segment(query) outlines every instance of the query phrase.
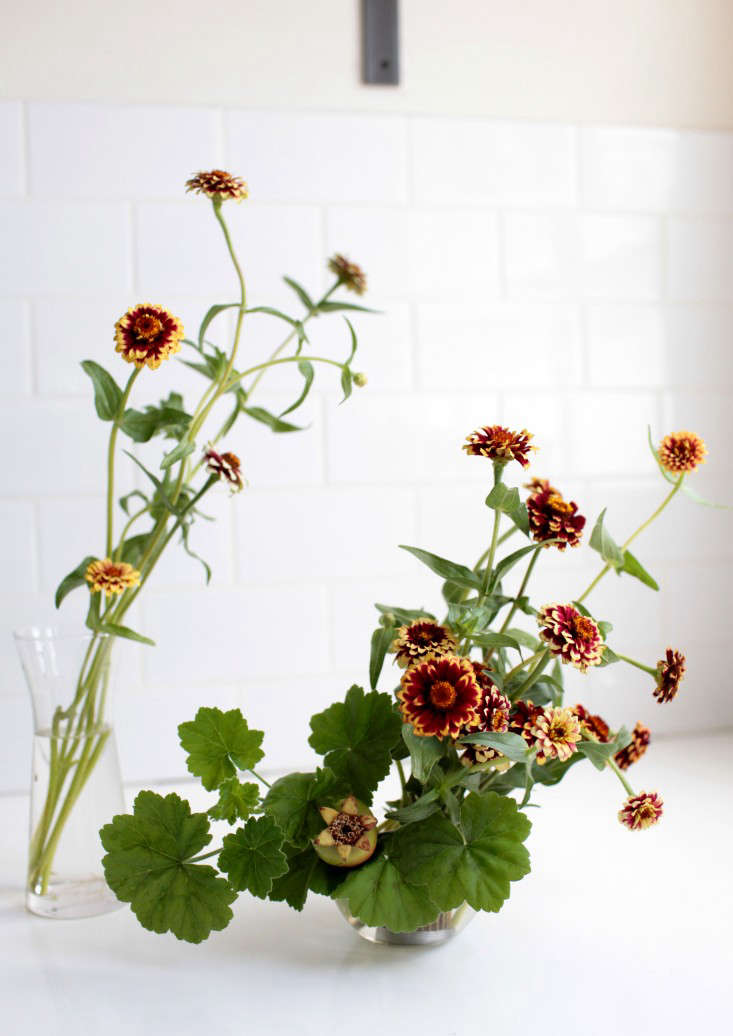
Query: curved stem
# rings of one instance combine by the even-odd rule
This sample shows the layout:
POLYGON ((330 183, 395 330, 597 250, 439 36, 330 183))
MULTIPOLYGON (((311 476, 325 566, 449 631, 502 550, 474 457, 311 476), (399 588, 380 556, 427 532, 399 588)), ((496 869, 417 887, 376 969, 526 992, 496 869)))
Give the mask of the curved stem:
POLYGON ((616 652, 617 657, 621 660, 657 678, 657 670, 652 667, 648 666, 629 657, 616 652))
POLYGON ((540 656, 536 664, 527 677, 527 678, 513 697, 513 700, 518 700, 527 692, 540 676, 547 664, 550 658, 550 653, 549 649, 545 649, 539 653, 540 656))
POLYGON ((633 797, 635 793, 633 789, 614 760, 609 757, 607 764, 611 770, 615 773, 621 783, 629 796, 633 797))
POLYGON ((136 367, 129 377, 120 401, 117 413, 113 421, 109 439, 107 462, 107 500, 106 523, 106 557, 110 558, 112 553, 113 541, 114 507, 114 471, 116 442, 118 430, 132 387, 142 368, 136 367))
POLYGON ((323 363, 343 369, 345 365, 343 362, 320 356, 314 356, 310 355, 306 356, 299 355, 267 360, 261 364, 256 365, 238 374, 228 382, 223 391, 228 391, 244 378, 253 373, 259 371, 263 371, 270 367, 281 364, 299 362, 305 359, 311 362, 323 363))
POLYGON ((149 505, 146 505, 130 517, 124 526, 114 555, 115 560, 119 560, 124 542, 130 529, 135 522, 146 513, 149 511, 149 505))

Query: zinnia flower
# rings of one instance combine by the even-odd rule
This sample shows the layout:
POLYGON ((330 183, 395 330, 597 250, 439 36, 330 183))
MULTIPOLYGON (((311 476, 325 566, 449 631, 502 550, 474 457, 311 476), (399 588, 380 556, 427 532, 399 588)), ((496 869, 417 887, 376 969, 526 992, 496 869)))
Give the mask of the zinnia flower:
POLYGON ((639 722, 638 721, 632 732, 631 740, 627 746, 614 755, 614 759, 618 766, 623 770, 628 769, 633 763, 637 762, 646 751, 651 739, 650 733, 650 729, 639 722))
POLYGON ((519 700, 513 704, 510 715, 509 732, 520 734, 531 748, 538 740, 535 732, 535 722, 543 713, 543 708, 534 704, 531 700, 519 700))
POLYGON ((602 717, 588 713, 584 706, 577 704, 571 707, 571 710, 578 719, 580 726, 581 732, 586 739, 593 740, 603 743, 608 743, 610 740, 610 730, 609 726, 602 717))
POLYGON ((571 605, 554 604, 542 607, 538 613, 537 620, 540 627, 540 636, 552 653, 560 658, 563 663, 570 663, 582 672, 593 666, 600 664, 604 647, 597 625, 591 618, 584 616, 571 605))
POLYGON ((371 857, 377 845, 376 819, 366 806, 352 795, 345 798, 338 808, 321 807, 319 811, 327 826, 313 841, 316 852, 324 861, 334 866, 349 867, 357 866, 371 857))
POLYGON ((103 591, 107 595, 122 594, 126 589, 138 585, 141 577, 139 572, 127 563, 114 561, 108 558, 92 561, 87 567, 85 577, 90 586, 90 593, 103 591))
POLYGON ((535 448, 529 445, 532 435, 525 430, 514 432, 502 426, 485 426, 470 434, 462 448, 469 454, 486 457, 503 465, 514 459, 524 467, 529 465, 528 453, 535 448))
POLYGON ((243 487, 243 481, 241 473, 241 463, 238 457, 232 452, 226 452, 219 454, 210 443, 204 451, 207 471, 229 483, 231 494, 240 491, 243 487))
POLYGON ((586 519, 577 513, 577 503, 567 502, 558 491, 545 482, 544 487, 537 490, 528 497, 526 504, 528 510, 530 531, 533 539, 537 542, 543 542, 550 539, 560 539, 555 545, 560 551, 564 551, 567 545, 574 547, 579 545, 582 531, 586 523, 586 519))
MULTIPOLYGON (((482 697, 476 712, 476 720, 464 733, 501 733, 508 732, 511 703, 509 699, 499 691, 488 674, 488 667, 477 661, 472 661, 474 672, 482 692, 482 697)), ((468 744, 461 758, 461 762, 465 765, 483 764, 502 755, 501 752, 487 745, 468 744)))
POLYGON ((328 268, 338 279, 339 283, 349 290, 361 295, 365 293, 367 288, 367 280, 366 275, 358 265, 351 262, 341 254, 336 254, 328 260, 328 268))
POLYGON ((682 653, 667 647, 665 658, 657 662, 657 685, 653 694, 659 703, 665 703, 673 700, 677 693, 686 668, 686 659, 682 653))
POLYGON ((145 365, 152 369, 157 369, 163 361, 180 350, 180 344, 184 331, 181 321, 161 306, 144 303, 130 308, 115 324, 115 350, 120 353, 126 362, 134 363, 137 368, 141 368, 145 365))
POLYGON ((578 719, 570 708, 557 707, 544 709, 541 715, 534 721, 533 732, 538 750, 536 758, 537 763, 542 765, 548 760, 555 758, 566 762, 577 750, 576 743, 581 740, 581 731, 578 719))
POLYGON ((400 688, 397 695, 404 720, 412 724, 415 733, 420 736, 432 736, 457 738, 464 728, 474 724, 482 696, 482 692, 469 659, 453 655, 428 659, 409 668, 402 677, 400 688))
POLYGON ((618 814, 619 821, 631 830, 639 830, 649 828, 658 822, 663 812, 663 800, 657 792, 642 792, 637 795, 631 796, 626 800, 618 814))
POLYGON ((186 183, 186 191, 203 194, 212 199, 240 201, 247 198, 249 193, 247 183, 242 179, 222 170, 215 169, 209 172, 200 172, 191 177, 186 183))
POLYGON ((404 668, 423 660, 429 656, 436 656, 454 653, 456 646, 456 640, 452 633, 445 627, 426 617, 415 620, 411 624, 401 626, 397 632, 397 636, 390 648, 395 653, 398 665, 404 668))
POLYGON ((658 450, 659 463, 668 471, 675 474, 689 473, 705 461, 705 457, 708 452, 704 441, 696 434, 686 431, 682 431, 664 436, 658 450))

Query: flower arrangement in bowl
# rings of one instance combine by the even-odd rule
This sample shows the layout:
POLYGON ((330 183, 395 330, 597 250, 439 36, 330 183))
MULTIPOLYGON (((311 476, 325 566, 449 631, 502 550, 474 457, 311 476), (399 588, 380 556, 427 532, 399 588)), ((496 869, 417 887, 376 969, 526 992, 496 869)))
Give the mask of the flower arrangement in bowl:
POLYGON ((653 514, 619 546, 607 530, 604 509, 592 529, 588 546, 600 556, 599 574, 573 601, 532 604, 528 591, 532 574, 542 554, 579 547, 587 519, 546 480, 533 478, 524 499, 504 481, 506 470, 529 465, 531 435, 489 425, 467 437, 466 453, 490 460, 494 480, 485 502, 492 516, 489 546, 472 568, 411 546, 404 548, 441 578, 447 614, 441 619, 421 609, 376 605, 381 619, 371 638, 368 692, 355 684, 341 701, 312 717, 309 743, 323 762, 314 772, 291 772, 271 784, 258 774, 263 733, 250 729, 240 711, 204 707, 178 730, 189 770, 215 798, 207 813, 195 813, 179 795, 140 791, 132 815, 118 815, 101 829, 106 880, 147 929, 196 943, 230 923, 232 902, 242 890, 301 910, 310 892, 334 898, 348 922, 365 937, 382 942, 442 942, 458 932, 476 911, 499 911, 515 883, 531 870, 525 842, 532 826, 526 815, 536 785, 555 785, 579 762, 616 775, 626 793, 617 818, 632 832, 658 824, 664 804, 658 791, 634 791, 627 778, 629 768, 646 751, 651 735, 643 725, 615 730, 581 704, 565 702, 563 670, 568 665, 587 675, 599 667, 625 662, 648 671, 658 703, 673 701, 686 668, 683 654, 670 648, 654 666, 635 661, 610 647, 611 624, 594 616, 584 602, 608 572, 615 571, 657 590, 659 586, 628 547, 680 491, 688 492, 685 479, 705 458, 705 443, 688 431, 666 436, 652 453, 669 490, 653 514), (379 692, 377 685, 389 653, 401 675, 394 694, 379 692), (380 785, 390 775, 399 792, 379 817, 380 785), (223 821, 235 828, 212 850, 211 821, 223 821), (508 574, 522 564, 525 569, 516 593, 504 592, 508 574), (512 624, 518 612, 535 628, 532 634, 512 624), (528 541, 512 551, 503 546, 514 535, 528 541))
POLYGON ((93 384, 96 414, 108 427, 105 522, 99 542, 59 584, 54 601, 58 608, 71 592, 84 589, 89 597, 85 633, 67 638, 37 627, 17 634, 17 642, 33 699, 36 739, 27 898, 29 909, 45 916, 78 916, 108 909, 109 894, 103 880, 97 831, 102 818, 91 812, 87 853, 80 859, 69 855, 75 845, 86 843, 82 813, 99 798, 88 782, 95 772, 117 772, 116 795, 121 802, 119 775, 107 713, 110 650, 118 637, 153 645, 153 640, 126 625, 126 615, 144 588, 164 552, 174 540, 203 565, 207 583, 211 574, 207 563, 190 549, 189 535, 207 495, 219 486, 237 494, 245 484, 241 461, 229 446, 219 446, 242 416, 266 425, 277 434, 301 430, 288 418, 308 397, 318 365, 336 368, 345 400, 367 378, 352 368, 358 340, 348 314, 366 308, 342 298, 342 288, 361 296, 367 288, 364 271, 337 253, 328 262, 332 282, 322 297, 314 299, 297 280, 283 278, 296 297, 299 311, 295 316, 269 306, 248 304, 245 278, 224 214, 224 206, 249 197, 245 181, 222 170, 197 173, 186 183, 186 190, 207 197, 232 264, 238 290, 236 300, 217 303, 208 308, 195 337, 186 337, 181 321, 164 306, 145 302, 133 306, 114 323, 114 351, 132 370, 123 386, 102 365, 87 359, 81 365, 93 384), (165 385, 165 396, 157 404, 136 408, 130 404, 139 379, 164 376, 160 369, 186 346, 184 364, 203 377, 204 388, 193 408, 186 407, 182 394, 165 385), (279 414, 255 404, 255 392, 266 372, 282 365, 295 365, 303 382, 295 400, 279 414), (344 314, 345 360, 315 354, 308 339, 309 323, 315 316, 344 314), (269 357, 241 359, 240 342, 246 321, 264 318, 285 327, 269 357), (121 451, 137 470, 142 486, 116 500, 116 469, 121 451), (226 349, 210 339, 226 312, 234 316, 234 331, 226 349), (160 446, 152 460, 148 444, 160 446))

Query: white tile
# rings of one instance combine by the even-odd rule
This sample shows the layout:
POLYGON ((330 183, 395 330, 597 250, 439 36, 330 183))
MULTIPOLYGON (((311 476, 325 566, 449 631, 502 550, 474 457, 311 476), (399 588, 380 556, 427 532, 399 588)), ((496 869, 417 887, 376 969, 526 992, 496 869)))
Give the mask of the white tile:
POLYGON ((568 205, 574 203, 576 191, 575 179, 574 130, 558 125, 495 123, 477 119, 416 118, 411 124, 415 189, 417 203, 444 204, 568 205))
MULTIPOLYGON (((366 274, 369 292, 379 297, 392 298, 405 294, 408 289, 408 225, 407 214, 404 209, 330 207, 327 211, 327 254, 341 253, 360 266, 366 274)), ((369 305, 367 294, 365 301, 369 305)))
MULTIPOLYGON (((168 293, 179 296, 190 292, 196 296, 211 295, 211 302, 238 301, 238 286, 221 231, 213 217, 210 205, 201 198, 190 198, 185 202, 140 204, 136 211, 137 269, 137 288, 144 296, 163 298, 168 293)), ((256 206, 246 202, 227 209, 228 226, 247 282, 249 304, 290 305, 293 296, 282 283, 283 274, 289 276, 313 290, 321 282, 324 260, 321 255, 319 216, 317 209, 303 206, 256 206)))
POLYGON ((589 391, 579 394, 570 400, 570 446, 576 470, 579 474, 593 475, 610 474, 649 474, 653 469, 654 462, 648 450, 647 426, 655 427, 658 419, 658 404, 656 396, 650 393, 610 393, 589 391))
POLYGON ((579 314, 571 306, 531 305, 511 303, 467 307, 455 304, 425 303, 417 307, 419 371, 421 385, 427 389, 459 390, 468 386, 500 384, 507 388, 578 384, 581 377, 581 348, 579 314))
POLYGON ((328 476, 331 481, 349 483, 368 482, 375 483, 392 482, 404 485, 428 481, 476 478, 475 458, 467 456, 461 448, 466 436, 478 426, 494 423, 498 410, 497 396, 493 388, 482 392, 472 385, 470 393, 429 393, 402 395, 361 394, 349 409, 341 408, 338 414, 328 413, 328 476))
POLYGON ((3 100, 0 105, 0 197, 18 197, 23 193, 24 185, 23 164, 23 136, 21 103, 3 100))
POLYGON ((30 348, 29 317, 27 304, 17 300, 0 299, 0 395, 15 396, 27 394, 30 390, 31 355, 30 348))
POLYGON ((530 467, 523 471, 518 464, 512 465, 512 476, 507 472, 505 480, 511 477, 514 482, 524 482, 534 476, 554 480, 572 470, 571 454, 569 449, 568 408, 572 393, 528 391, 519 392, 515 390, 505 394, 501 423, 514 430, 526 429, 533 435, 532 444, 535 448, 530 456, 530 467))
POLYGON ((158 645, 144 657, 146 679, 162 685, 193 681, 218 682, 321 672, 325 668, 326 642, 325 601, 320 588, 251 586, 237 589, 209 588, 203 598, 201 590, 150 594, 145 601, 145 629, 158 645), (288 622, 288 636, 283 638, 283 606, 293 621, 288 622))
POLYGON ((35 545, 35 516, 31 503, 19 501, 0 501, 0 578, 2 587, 36 586, 37 563, 35 545))
MULTIPOLYGON (((242 461, 244 474, 248 482, 247 495, 264 488, 318 485, 324 481, 323 437, 325 420, 320 400, 314 395, 297 411, 283 418, 300 427, 302 431, 275 433, 267 426, 243 414, 229 434, 228 440, 242 461)), ((278 414, 294 401, 296 394, 273 396, 264 387, 252 401, 254 406, 263 406, 272 413, 278 414)))
POLYGON ((46 202, 0 203, 0 221, 6 237, 6 245, 0 258, 0 282, 7 294, 54 295, 69 293, 87 296, 130 289, 129 219, 126 205, 79 202, 50 203, 46 202))
POLYGON ((669 262, 669 296, 675 300, 720 301, 730 303, 733 299, 733 226, 729 220, 680 218, 670 218, 668 232, 669 262))
POLYGON ((397 545, 410 541, 415 529, 414 500, 411 490, 396 488, 387 489, 374 487, 252 493, 237 511, 240 579, 246 583, 285 582, 296 579, 313 581, 364 578, 377 573, 397 573, 409 568, 409 560, 397 545))
POLYGON ((182 108, 173 106, 60 103, 30 103, 29 108, 29 153, 31 193, 42 197, 91 199, 134 198, 175 198, 184 196, 186 178, 203 168, 208 169, 219 163, 218 132, 218 113, 204 108, 182 108))
POLYGON ((717 562, 677 565, 670 571, 667 584, 668 592, 662 596, 662 616, 665 642, 664 646, 669 643, 683 651, 688 638, 693 637, 726 646, 730 639, 730 622, 727 612, 730 593, 731 563, 722 564, 717 562))
POLYGON ((363 115, 280 114, 259 112, 235 111, 226 114, 227 138, 227 162, 246 179, 253 199, 260 201, 371 202, 400 202, 406 199, 406 122, 403 118, 363 115))
POLYGON ((500 290, 498 259, 499 246, 497 218, 493 212, 457 209, 453 210, 412 210, 408 217, 408 260, 410 289, 420 298, 470 299, 474 303, 498 296, 500 290))
POLYGON ((511 295, 536 298, 579 297, 627 300, 631 301, 657 299, 661 293, 662 259, 660 226, 656 218, 640 216, 621 216, 592 213, 580 215, 547 212, 535 213, 524 212, 505 214, 507 283, 511 295))
POLYGON ((726 133, 711 133, 639 128, 630 129, 604 127, 581 130, 581 149, 583 200, 589 207, 641 211, 730 212, 733 207, 733 135, 726 133))

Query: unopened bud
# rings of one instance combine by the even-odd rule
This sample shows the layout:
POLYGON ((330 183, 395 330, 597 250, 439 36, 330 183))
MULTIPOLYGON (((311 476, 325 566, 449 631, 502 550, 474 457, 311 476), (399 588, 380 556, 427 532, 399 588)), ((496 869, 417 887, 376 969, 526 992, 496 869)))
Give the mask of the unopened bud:
POLYGON ((366 374, 362 372, 357 372, 353 374, 353 383, 358 387, 363 387, 367 385, 368 379, 366 374))

